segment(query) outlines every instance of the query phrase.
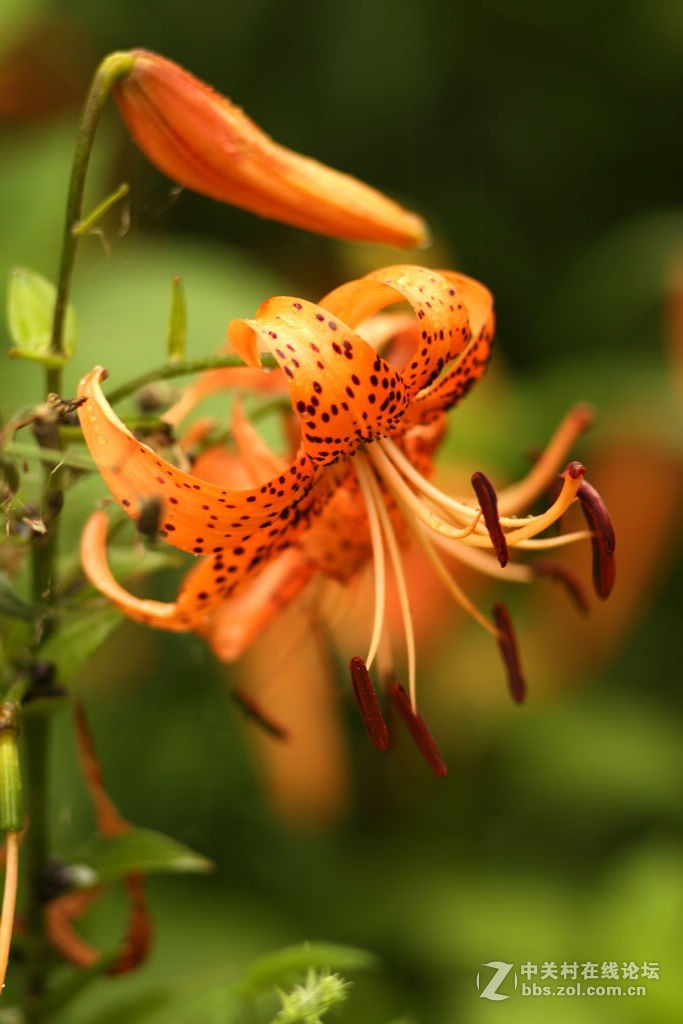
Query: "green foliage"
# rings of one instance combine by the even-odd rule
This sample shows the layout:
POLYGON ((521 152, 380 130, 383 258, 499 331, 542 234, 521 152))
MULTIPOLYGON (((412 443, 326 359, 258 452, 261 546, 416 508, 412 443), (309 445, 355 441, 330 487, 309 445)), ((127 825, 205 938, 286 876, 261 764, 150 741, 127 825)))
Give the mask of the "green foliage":
POLYGON ((293 978, 308 970, 334 968, 338 970, 353 971, 370 968, 377 965, 376 958, 366 951, 323 942, 311 943, 307 942, 299 945, 287 947, 267 956, 261 957, 249 966, 240 985, 240 990, 246 997, 273 986, 280 987, 291 983, 293 978))
POLYGON ((161 872, 182 873, 206 872, 212 869, 211 861, 168 836, 149 829, 134 828, 115 837, 96 836, 73 852, 69 858, 77 875, 85 886, 117 880, 133 873, 150 874, 161 872))
POLYGON ((66 682, 70 681, 78 669, 85 664, 92 655, 117 628, 123 620, 123 616, 114 606, 99 604, 95 606, 86 605, 67 611, 61 620, 59 631, 45 642, 41 648, 41 658, 55 665, 59 680, 66 682))
POLYGON ((17 618, 30 622, 34 620, 36 612, 34 607, 27 602, 17 593, 10 580, 7 573, 0 571, 0 613, 6 615, 17 618))
POLYGON ((9 350, 10 356, 32 360, 50 368, 63 366, 74 352, 78 336, 78 325, 73 307, 69 306, 66 313, 63 345, 64 357, 51 351, 51 336, 56 293, 54 285, 40 274, 25 268, 15 268, 11 276, 8 291, 8 327, 15 347, 9 350))

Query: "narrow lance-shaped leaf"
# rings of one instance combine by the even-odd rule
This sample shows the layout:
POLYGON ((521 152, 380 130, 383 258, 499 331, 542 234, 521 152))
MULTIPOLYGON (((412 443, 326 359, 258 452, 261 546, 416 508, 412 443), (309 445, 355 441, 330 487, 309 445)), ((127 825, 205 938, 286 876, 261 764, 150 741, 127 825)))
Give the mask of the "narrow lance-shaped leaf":
POLYGON ((172 292, 167 341, 167 350, 169 362, 174 363, 182 362, 185 358, 187 335, 187 316, 185 294, 182 279, 178 274, 172 278, 172 292))
POLYGON ((89 886, 96 882, 111 882, 131 874, 206 872, 212 869, 212 863, 205 857, 172 838, 150 829, 131 827, 127 832, 111 837, 97 836, 76 850, 70 858, 73 864, 90 870, 82 872, 85 883, 89 886))

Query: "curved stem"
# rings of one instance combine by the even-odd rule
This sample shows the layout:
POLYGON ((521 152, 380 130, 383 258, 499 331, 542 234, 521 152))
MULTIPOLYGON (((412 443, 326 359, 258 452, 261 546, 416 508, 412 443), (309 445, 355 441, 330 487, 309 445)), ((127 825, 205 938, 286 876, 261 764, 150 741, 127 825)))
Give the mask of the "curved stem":
MULTIPOLYGON (((164 364, 156 369, 149 371, 109 392, 106 397, 110 404, 114 404, 133 394, 147 385, 181 376, 190 375, 201 371, 235 367, 245 367, 244 361, 239 356, 232 354, 227 354, 223 356, 213 356, 164 364)), ((261 356, 261 365, 266 370, 279 368, 276 358, 264 352, 261 356)))
MULTIPOLYGON (((40 1005, 47 986, 48 952, 41 895, 41 880, 49 852, 48 837, 48 751, 50 736, 50 717, 37 713, 26 716, 24 733, 29 827, 25 839, 26 863, 26 904, 24 910, 26 937, 25 985, 26 993, 26 1018, 29 1024, 38 1024, 45 1017, 40 1005)), ((104 104, 114 83, 133 69, 134 54, 122 52, 109 55, 100 65, 95 75, 83 110, 75 146, 69 187, 53 318, 50 350, 57 358, 64 359, 64 326, 79 235, 74 231, 81 219, 86 176, 95 133, 104 104)), ((60 461, 47 460, 44 472, 43 515, 47 529, 43 536, 35 539, 32 550, 32 589, 34 602, 46 608, 41 627, 36 632, 36 646, 47 637, 53 626, 54 578, 58 541, 59 514, 62 502, 62 487, 60 461)), ((60 394, 62 381, 61 368, 46 369, 46 391, 60 394)), ((44 439, 45 448, 60 449, 60 440, 56 428, 53 435, 44 439)))
MULTIPOLYGON (((81 220, 84 189, 89 160, 95 133, 104 104, 114 83, 120 78, 130 73, 134 64, 133 53, 117 52, 111 54, 102 61, 93 79, 83 110, 76 142, 68 193, 65 223, 52 329, 51 352, 58 357, 64 357, 64 323, 79 235, 73 231, 81 220)), ((48 388, 58 392, 58 387, 52 387, 52 383, 59 380, 59 370, 48 373, 48 388)))

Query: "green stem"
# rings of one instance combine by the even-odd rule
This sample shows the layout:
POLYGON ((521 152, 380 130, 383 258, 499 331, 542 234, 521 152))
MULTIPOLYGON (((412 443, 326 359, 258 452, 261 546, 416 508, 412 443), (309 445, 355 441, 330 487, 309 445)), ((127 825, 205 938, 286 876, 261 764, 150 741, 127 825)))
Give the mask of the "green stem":
MULTIPOLYGON (((29 824, 24 844, 27 883, 24 915, 26 934, 25 985, 26 993, 26 1019, 29 1024, 40 1024, 45 1018, 43 999, 47 988, 48 964, 48 949, 41 892, 41 881, 49 853, 48 834, 48 754, 50 735, 50 716, 36 712, 25 717, 24 733, 28 815, 29 824)), ((114 53, 105 58, 95 74, 83 111, 75 147, 67 200, 65 223, 56 293, 50 349, 53 355, 65 359, 64 326, 79 235, 74 231, 81 219, 86 175, 95 133, 104 104, 114 83, 132 71, 135 57, 129 53, 114 53)), ((48 460, 44 472, 43 516, 47 527, 46 535, 35 539, 32 550, 32 589, 34 603, 42 605, 45 610, 42 625, 35 638, 36 645, 49 634, 54 624, 53 611, 55 591, 54 578, 58 545, 58 527, 62 498, 61 470, 58 461, 48 460)), ((46 370, 46 392, 60 394, 62 382, 61 369, 55 368, 46 370)), ((60 449, 59 433, 55 428, 54 435, 44 438, 44 447, 52 449, 60 449)))
MULTIPOLYGON (((22 459, 35 459, 53 466, 60 462, 67 468, 84 471, 91 471, 95 469, 94 462, 87 453, 77 452, 64 452, 58 448, 51 448, 39 447, 29 443, 17 442, 12 442, 6 445, 5 450, 8 455, 15 455, 22 459)), ((78 434, 68 440, 78 441, 83 438, 79 428, 78 434)), ((62 428, 61 433, 72 428, 62 428)))
MULTIPOLYGON (((108 393, 107 398, 111 405, 118 402, 146 386, 159 381, 192 374, 202 371, 234 367, 245 367, 242 359, 235 355, 209 357, 165 364, 134 379, 122 385, 108 393)), ((262 366, 266 369, 276 369, 278 365, 274 357, 268 354, 261 354, 262 366)))
MULTIPOLYGON (((51 352, 60 357, 65 357, 63 334, 65 317, 79 235, 75 229, 81 221, 84 189, 89 159, 96 130, 104 104, 115 82, 130 73, 134 65, 133 53, 117 52, 111 54, 102 61, 95 75, 84 106, 76 142, 69 186, 63 241, 55 304, 51 344, 51 352)), ((48 379, 48 387, 59 394, 58 388, 52 386, 48 379)), ((57 384, 60 378, 54 377, 57 384)))
MULTIPOLYGON (((130 73, 134 65, 134 54, 116 51, 104 59, 95 74, 83 110, 75 146, 67 200, 65 223, 52 326, 51 351, 56 357, 65 358, 64 337, 64 326, 79 235, 75 230, 81 219, 86 176, 95 133, 104 104, 115 81, 130 73)), ((62 470, 57 462, 45 466, 44 508, 43 513, 48 528, 45 535, 36 539, 33 548, 33 598, 36 603, 52 604, 54 589, 53 575, 58 543, 58 518, 63 498, 62 489, 62 470)), ((61 394, 62 375, 60 367, 46 370, 46 393, 61 394)), ((60 449, 59 433, 55 431, 54 438, 46 440, 45 447, 60 449)), ((46 618, 46 629, 50 628, 50 614, 46 618)))

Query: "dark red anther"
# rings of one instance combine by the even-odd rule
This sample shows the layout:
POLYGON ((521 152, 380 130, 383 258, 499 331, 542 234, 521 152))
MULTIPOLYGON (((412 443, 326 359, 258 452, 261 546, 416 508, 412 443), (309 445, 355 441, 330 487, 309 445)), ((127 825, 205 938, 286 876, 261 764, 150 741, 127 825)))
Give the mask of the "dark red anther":
POLYGON ((497 497, 494 487, 484 473, 477 471, 471 476, 471 482, 477 498, 492 545, 496 553, 499 562, 502 567, 506 566, 509 558, 507 542, 499 519, 497 497))
POLYGON ((402 686, 395 681, 391 686, 390 693, 395 707, 416 745, 435 774, 440 777, 445 777, 447 773, 447 767, 423 719, 413 708, 408 695, 402 686))
POLYGON ((532 563, 531 568, 535 575, 552 579, 561 583, 580 611, 586 615, 589 611, 589 605, 582 586, 572 572, 561 563, 549 560, 543 560, 532 563))
POLYGON ((370 739, 375 749, 382 751, 388 749, 390 742, 389 732, 381 711, 380 706, 365 663, 360 657, 353 656, 350 661, 350 668, 353 690, 356 703, 370 739))
POLYGON ((247 718, 248 718, 262 728, 262 730, 272 737, 279 740, 286 740, 290 737, 288 730, 265 713, 258 703, 241 689, 233 689, 230 694, 247 718))
POLYGON ((501 603, 496 603, 492 610, 493 616, 498 632, 498 645, 507 670, 509 690, 514 701, 521 704, 524 700, 526 693, 526 686, 521 667, 516 637, 509 612, 506 606, 501 603))
POLYGON ((610 595, 615 579, 615 533, 607 507, 598 492, 588 482, 583 481, 577 494, 588 526, 592 533, 593 579, 595 591, 600 598, 605 599, 610 595))

